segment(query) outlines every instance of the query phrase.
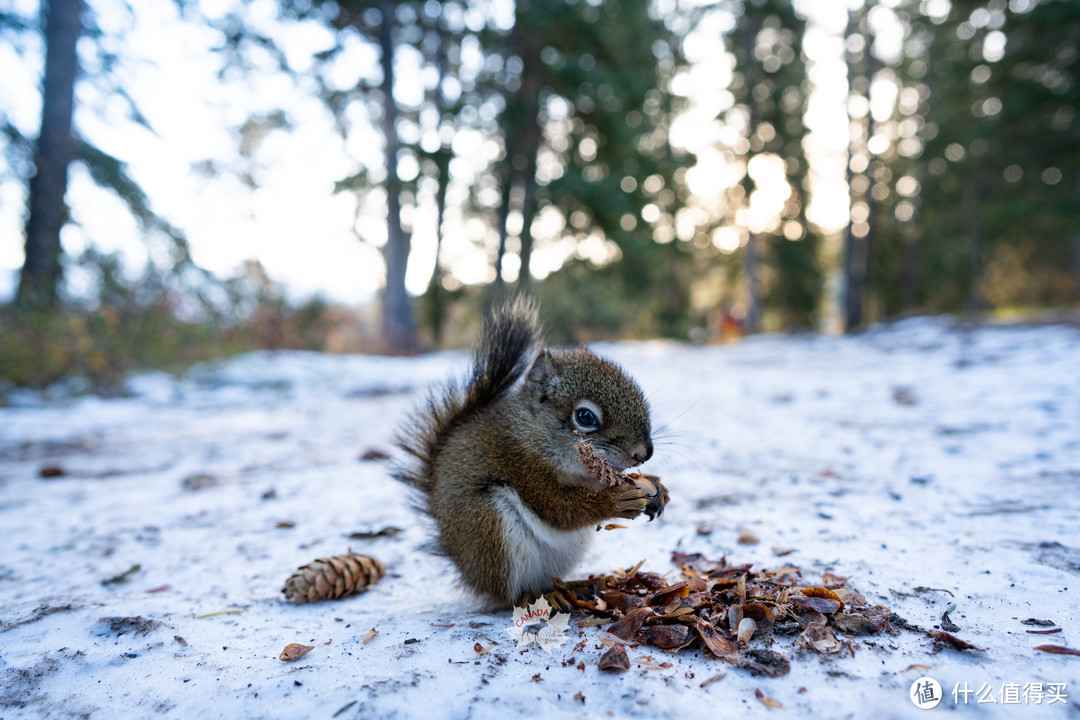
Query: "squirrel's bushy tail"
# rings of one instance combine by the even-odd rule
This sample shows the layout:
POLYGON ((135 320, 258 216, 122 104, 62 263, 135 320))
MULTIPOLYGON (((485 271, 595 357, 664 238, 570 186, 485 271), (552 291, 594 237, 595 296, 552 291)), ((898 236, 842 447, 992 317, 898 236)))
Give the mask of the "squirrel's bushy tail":
POLYGON ((398 435, 398 446, 413 457, 411 462, 396 469, 395 476, 420 492, 420 508, 426 512, 434 483, 434 462, 451 432, 469 417, 489 406, 517 381, 528 368, 539 339, 538 313, 532 301, 522 297, 504 301, 486 318, 476 350, 472 370, 464 386, 451 382, 433 391, 426 402, 414 412, 398 435))

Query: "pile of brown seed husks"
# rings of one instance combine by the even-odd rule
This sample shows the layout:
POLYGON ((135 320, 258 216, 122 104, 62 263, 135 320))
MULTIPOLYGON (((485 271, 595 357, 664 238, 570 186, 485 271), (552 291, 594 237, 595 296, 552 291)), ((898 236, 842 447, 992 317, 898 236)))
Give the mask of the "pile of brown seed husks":
MULTIPOLYGON (((626 644, 645 645, 676 653, 688 647, 703 647, 712 655, 755 674, 778 676, 790 672, 789 660, 771 648, 778 638, 795 636, 794 646, 822 653, 854 652, 848 636, 877 634, 889 628, 890 611, 881 605, 869 606, 861 594, 845 585, 847 578, 825 572, 819 585, 806 584, 795 567, 751 571, 751 564, 728 565, 723 557, 716 562, 701 555, 675 552, 671 560, 681 570, 681 579, 640 570, 641 563, 631 569, 572 583, 556 582, 555 600, 567 610, 614 621, 605 630, 626 644)), ((604 669, 628 669, 624 646, 615 646, 604 655, 599 666, 604 669)))

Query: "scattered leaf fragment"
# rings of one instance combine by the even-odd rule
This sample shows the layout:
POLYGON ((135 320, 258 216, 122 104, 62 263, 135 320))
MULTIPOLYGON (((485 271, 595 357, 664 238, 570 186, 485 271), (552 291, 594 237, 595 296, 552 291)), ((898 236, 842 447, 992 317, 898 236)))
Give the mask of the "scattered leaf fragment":
POLYGON ((699 687, 704 688, 713 683, 722 679, 726 676, 727 672, 722 672, 712 676, 701 683, 699 687))
POLYGON ((169 584, 164 585, 149 589, 144 592, 151 594, 165 592, 171 589, 171 587, 169 584))
POLYGON ((826 654, 838 652, 843 649, 843 645, 834 635, 831 628, 820 624, 810 624, 796 641, 798 646, 826 654))
POLYGON ((227 609, 194 615, 192 619, 202 619, 222 615, 241 614, 244 612, 242 608, 229 608, 227 609))
POLYGON ((184 478, 181 482, 182 488, 189 491, 197 491, 213 487, 219 484, 217 477, 208 473, 197 473, 184 478))
POLYGON ((133 574, 141 570, 141 564, 134 564, 127 570, 117 575, 102 581, 101 584, 105 586, 127 582, 133 574))
POLYGON ((275 528, 282 529, 287 529, 294 528, 296 524, 294 521, 286 520, 275 522, 275 528))
POLYGON ((969 650, 984 651, 984 649, 962 640, 947 632, 938 630, 929 630, 928 635, 935 639, 939 640, 953 648, 959 650, 969 650))
POLYGON ((1031 618, 1029 618, 1022 621, 1022 624, 1033 626, 1048 627, 1052 627, 1056 625, 1055 621, 1050 620, 1031 618))
POLYGON ((48 479, 66 476, 68 474, 65 469, 58 465, 45 465, 39 471, 39 477, 48 479))
POLYGON ((287 662, 293 661, 303 656, 312 650, 315 646, 304 645, 297 643, 293 643, 286 646, 279 655, 279 660, 287 662))
POLYGON ((880 619, 875 620, 858 613, 837 613, 834 617, 834 623, 836 628, 850 635, 872 635, 881 632, 884 628, 885 622, 880 619))
POLYGON ((579 690, 572 698, 579 701, 583 704, 585 704, 585 697, 579 690))
POLYGON ((755 697, 764 705, 770 708, 777 709, 784 709, 784 706, 774 698, 764 695, 760 689, 755 689, 755 697))
POLYGON ((1041 630, 1026 630, 1026 633, 1031 634, 1043 635, 1060 633, 1063 629, 1059 627, 1049 629, 1041 630))
POLYGON ((604 653, 599 660, 598 667, 601 670, 623 671, 630 668, 630 662, 624 646, 619 645, 611 648, 604 653))
POLYGON ((606 631, 623 641, 629 641, 635 636, 647 619, 654 614, 652 608, 648 607, 640 607, 631 611, 621 619, 612 624, 606 631))
POLYGON ((357 700, 353 700, 342 707, 337 711, 333 714, 332 718, 336 718, 346 712, 358 702, 357 700))
POLYGON ((739 654, 733 661, 736 666, 746 670, 753 675, 762 675, 768 677, 778 677, 790 673, 790 663, 783 655, 771 650, 760 648, 751 648, 739 654))
POLYGON ((188 647, 189 645, 187 641, 181 636, 175 634, 174 640, 183 647, 188 647))
POLYGON ((372 641, 378 634, 378 632, 374 627, 365 632, 362 638, 362 644, 366 645, 372 641))
POLYGON ((376 531, 359 531, 347 534, 346 537, 350 539, 372 539, 382 537, 391 537, 400 533, 403 531, 400 527, 388 526, 376 531))
POLYGON ((954 596, 950 590, 942 588, 934 588, 922 586, 912 587, 913 591, 922 593, 927 592, 942 592, 946 593, 952 597, 954 596))
POLYGON ((604 530, 609 530, 607 531, 618 529, 625 529, 627 526, 623 524, 615 523, 610 523, 604 526, 604 530))
POLYGON ((1080 650, 1058 645, 1041 645, 1034 648, 1034 649, 1045 653, 1065 655, 1080 656, 1080 650))
POLYGON ((913 387, 902 385, 893 386, 892 396, 895 403, 902 406, 912 406, 918 404, 918 400, 913 387))
POLYGON ((540 673, 536 673, 538 674, 533 675, 531 679, 535 682, 540 682, 544 681, 540 673))
POLYGON ((760 541, 758 537, 753 533, 747 530, 743 530, 737 537, 737 543, 745 545, 751 545, 758 544, 760 541))
POLYGON ((928 666, 920 664, 912 664, 903 670, 899 672, 907 672, 912 670, 916 670, 920 672, 926 672, 932 669, 928 666))
POLYGON ((370 448, 363 453, 360 457, 360 461, 373 462, 384 461, 390 459, 390 455, 385 451, 375 448, 370 448))
POLYGON ((791 548, 775 547, 775 546, 771 548, 771 552, 778 557, 782 557, 794 553, 795 549, 791 548))
POLYGON ((715 628, 699 618, 695 624, 695 628, 708 650, 717 658, 726 659, 732 657, 736 652, 736 645, 720 634, 715 628))
POLYGON ((941 616, 941 628, 948 632, 957 632, 961 630, 961 628, 953 622, 949 616, 956 608, 956 603, 951 603, 941 616))
POLYGON ((837 612, 843 604, 838 600, 826 597, 820 597, 801 595, 789 595, 788 601, 802 611, 814 611, 828 615, 837 612))

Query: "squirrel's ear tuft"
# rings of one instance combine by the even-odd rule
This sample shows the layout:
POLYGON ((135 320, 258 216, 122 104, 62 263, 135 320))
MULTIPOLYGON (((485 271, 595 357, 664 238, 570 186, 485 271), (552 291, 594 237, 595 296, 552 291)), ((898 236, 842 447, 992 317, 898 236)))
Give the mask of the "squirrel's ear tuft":
POLYGON ((539 352, 530 369, 526 378, 526 386, 528 390, 542 404, 554 390, 558 383, 557 362, 550 352, 545 348, 539 352))

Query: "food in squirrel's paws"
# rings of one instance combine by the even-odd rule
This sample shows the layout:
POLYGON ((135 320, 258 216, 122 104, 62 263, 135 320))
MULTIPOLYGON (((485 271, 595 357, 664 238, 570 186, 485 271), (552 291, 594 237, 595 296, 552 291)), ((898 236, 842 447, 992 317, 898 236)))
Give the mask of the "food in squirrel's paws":
POLYGON ((594 448, 583 433, 575 432, 578 441, 575 445, 582 465, 589 471, 590 475, 607 486, 626 484, 634 485, 645 492, 650 499, 644 511, 651 521, 662 514, 668 499, 668 493, 657 476, 637 473, 621 473, 615 470, 603 455, 594 448))
POLYGON ((607 460, 589 441, 585 434, 580 431, 574 431, 578 441, 574 445, 578 452, 581 463, 588 470, 590 475, 607 486, 614 486, 627 480, 627 476, 617 471, 607 460))

